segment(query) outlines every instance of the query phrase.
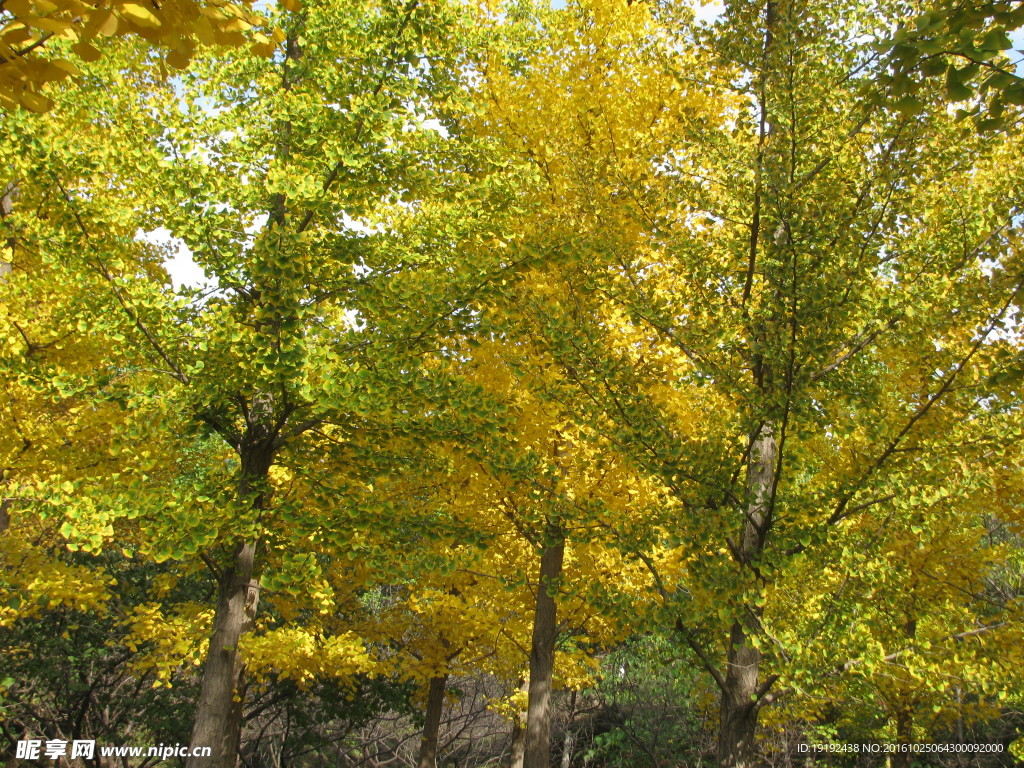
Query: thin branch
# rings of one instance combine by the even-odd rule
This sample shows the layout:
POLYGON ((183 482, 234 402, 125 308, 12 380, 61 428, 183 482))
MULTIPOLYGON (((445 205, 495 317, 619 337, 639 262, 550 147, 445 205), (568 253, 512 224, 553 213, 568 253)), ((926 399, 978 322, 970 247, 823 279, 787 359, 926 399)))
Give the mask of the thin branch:
POLYGON ((755 694, 757 701, 755 707, 757 710, 761 707, 763 703, 771 703, 763 701, 774 684, 780 679, 780 674, 771 674, 758 689, 755 694))
POLYGON ((726 687, 726 681, 720 670, 717 668, 704 650, 698 643, 694 637, 692 631, 683 624, 681 619, 676 619, 675 630, 680 633, 687 644, 698 658, 704 668, 713 679, 720 690, 725 691, 726 687))
MULTIPOLYGON (((409 0, 404 9, 404 16, 399 26, 386 59, 393 59, 399 41, 407 26, 415 9, 419 3, 419 0, 409 0)), ((322 193, 328 192, 344 166, 344 161, 340 160, 335 163, 322 185, 322 193)), ((309 209, 302 220, 297 229, 298 234, 304 232, 312 222, 315 214, 314 209, 309 209)), ((366 122, 360 117, 353 139, 353 143, 358 143, 366 122)), ((387 79, 387 73, 381 77, 371 94, 375 96, 379 95, 387 79)), ((380 69, 386 73, 391 72, 391 67, 385 66, 380 69)))
MULTIPOLYGON (((721 690, 725 690, 726 681, 720 671, 694 637, 692 631, 684 625, 681 618, 677 618, 675 625, 676 631, 680 633, 687 644, 698 658, 703 666, 721 690)), ((656 567, 651 559, 644 552, 636 551, 634 553, 646 566, 655 581, 656 586, 663 599, 668 600, 670 596, 664 585, 656 567)))
MULTIPOLYGON (((960 641, 992 631, 1009 623, 1004 621, 945 636, 934 642, 960 641)), ((827 676, 831 677, 845 673, 857 665, 860 661, 856 659, 850 659, 837 666, 835 670, 827 676)), ((918 647, 914 645, 886 655, 882 660, 887 663, 893 663, 901 656, 918 647)))
MULTIPOLYGON (((183 384, 189 384, 189 378, 169 356, 138 315, 126 301, 116 281, 106 268, 101 261, 97 261, 99 274, 110 284, 115 297, 125 313, 135 326, 144 336, 159 356, 173 372, 172 378, 176 379, 183 384)), ((59 189, 75 219, 79 228, 86 240, 92 246, 92 240, 89 232, 80 216, 72 198, 55 173, 51 172, 51 176, 59 189)))
POLYGON ((829 525, 842 519, 847 505, 863 484, 891 457, 905 437, 913 430, 916 425, 946 394, 969 362, 985 343, 989 335, 1013 304, 1017 290, 1015 289, 999 311, 993 315, 984 331, 979 333, 978 338, 968 351, 954 366, 952 371, 944 380, 939 388, 911 417, 882 453, 867 469, 848 494, 841 499, 829 520, 829 525))
POLYGON ((14 51, 14 56, 10 58, 0 56, 0 65, 10 63, 25 56, 29 53, 39 48, 48 40, 52 37, 54 33, 48 32, 35 42, 23 49, 14 51))
POLYGON ((832 362, 810 377, 811 383, 815 383, 844 364, 876 339, 882 332, 893 329, 899 322, 900 317, 893 317, 882 327, 869 332, 862 332, 859 337, 846 344, 846 352, 842 353, 832 362))
POLYGON ((216 564, 205 551, 200 550, 198 554, 200 558, 208 568, 210 570, 216 581, 220 582, 222 577, 222 572, 216 564))

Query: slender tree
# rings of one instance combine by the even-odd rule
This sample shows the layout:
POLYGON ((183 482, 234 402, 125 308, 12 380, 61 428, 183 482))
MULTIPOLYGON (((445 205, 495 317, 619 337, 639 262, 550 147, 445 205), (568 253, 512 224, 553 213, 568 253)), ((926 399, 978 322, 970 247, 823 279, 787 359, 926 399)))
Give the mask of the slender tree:
MULTIPOLYGON (((182 79, 180 89, 140 88, 145 110, 117 127, 118 150, 104 149, 99 127, 135 105, 130 91, 116 89, 94 106, 93 154, 61 135, 41 137, 38 124, 25 123, 24 154, 12 166, 22 197, 4 227, 18 239, 12 274, 27 265, 20 253, 50 253, 61 265, 48 276, 91 297, 80 309, 80 325, 114 346, 91 361, 86 376, 118 382, 114 391, 92 388, 84 399, 114 404, 119 426, 109 450, 128 462, 122 473, 100 461, 63 492, 54 473, 38 472, 39 485, 25 504, 64 503, 65 534, 75 546, 97 550, 121 528, 139 528, 136 554, 161 560, 198 558, 206 565, 214 583, 214 605, 191 744, 212 750, 212 758, 191 757, 190 764, 226 766, 235 764, 247 687, 245 642, 256 627, 263 575, 287 582, 304 571, 319 589, 317 549, 336 558, 358 551, 358 521, 338 524, 337 519, 398 514, 394 499, 371 498, 376 477, 410 461, 412 453, 387 448, 425 425, 412 402, 432 401, 439 431, 453 397, 423 366, 441 334, 457 323, 479 276, 449 279, 455 257, 446 238, 448 200, 426 212, 415 236, 400 240, 397 228, 410 218, 403 199, 420 208, 452 178, 452 145, 422 123, 456 111, 462 8, 413 0, 406 3, 321 4, 281 19, 289 34, 272 57, 214 52, 182 79), (175 294, 159 263, 161 252, 134 239, 137 231, 161 226, 185 243, 211 282, 204 288, 175 294), (40 218, 23 201, 44 199, 51 212, 40 218)), ((474 196, 470 183, 494 169, 484 158, 467 182, 450 185, 451 196, 474 196)), ((278 645, 310 661, 304 639, 286 631, 277 635, 278 645)), ((61 371, 41 369, 37 374, 59 391, 61 371)), ((58 132, 72 115, 53 117, 58 132)), ((477 191, 477 205, 487 206, 488 193, 477 191)))

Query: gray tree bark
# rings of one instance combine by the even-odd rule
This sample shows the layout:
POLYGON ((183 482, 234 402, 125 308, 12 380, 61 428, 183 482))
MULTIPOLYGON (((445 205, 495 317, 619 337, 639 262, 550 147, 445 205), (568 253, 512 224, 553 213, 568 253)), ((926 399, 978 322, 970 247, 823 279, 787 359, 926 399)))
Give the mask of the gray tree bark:
MULTIPOLYGON (((523 710, 517 714, 516 720, 513 726, 511 752, 509 768, 524 768, 527 711, 523 710)), ((520 691, 528 692, 528 681, 521 678, 519 686, 520 691)))
MULTIPOLYGON (((186 761, 185 768, 234 768, 238 759, 246 686, 244 665, 238 651, 239 640, 252 629, 259 597, 259 581, 254 575, 257 540, 237 541, 229 566, 217 574, 218 596, 209 646, 203 669, 202 683, 190 743, 192 755, 186 761), (210 747, 210 757, 195 756, 196 748, 210 747)), ((239 499, 249 502, 256 511, 268 508, 270 501, 266 483, 274 455, 273 398, 267 394, 255 398, 249 410, 248 427, 238 446, 241 466, 237 492, 239 499)))
MULTIPOLYGON (((755 732, 757 721, 761 652, 750 643, 750 636, 755 632, 762 610, 753 604, 744 607, 746 615, 732 623, 728 647, 728 665, 720 700, 720 727, 716 762, 723 768, 752 768, 756 762, 755 732)), ((771 497, 774 486, 778 449, 775 425, 769 421, 761 425, 751 438, 751 448, 747 471, 748 500, 742 538, 737 548, 737 558, 743 568, 756 567, 756 561, 762 552, 771 521, 771 497)))
POLYGON ((551 696, 555 650, 558 633, 557 618, 557 605, 554 591, 562 572, 565 544, 564 533, 550 528, 547 533, 547 541, 541 554, 540 571, 531 648, 524 764, 524 768, 550 768, 551 752, 551 696))
POLYGON ((443 709, 448 674, 431 678, 429 685, 424 725, 417 763, 418 768, 436 768, 436 762, 439 732, 443 709))
POLYGON ((214 618, 214 626, 203 671, 202 684, 190 743, 193 753, 197 748, 210 747, 211 757, 188 757, 185 768, 234 768, 238 755, 245 690, 244 666, 238 652, 239 639, 252 627, 258 595, 258 581, 252 578, 256 542, 246 541, 238 544, 231 567, 221 574, 218 585, 218 600, 214 618))

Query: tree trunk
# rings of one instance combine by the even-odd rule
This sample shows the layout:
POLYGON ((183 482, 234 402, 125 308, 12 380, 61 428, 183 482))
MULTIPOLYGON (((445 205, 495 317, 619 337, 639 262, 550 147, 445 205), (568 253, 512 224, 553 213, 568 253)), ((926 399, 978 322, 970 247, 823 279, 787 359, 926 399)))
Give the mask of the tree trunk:
MULTIPOLYGON (((523 710, 517 714, 516 720, 513 726, 511 752, 509 768, 524 768, 527 711, 523 710)), ((520 691, 528 691, 528 681, 521 678, 519 686, 520 691)))
POLYGON ((231 567, 221 574, 218 580, 218 599, 214 619, 214 626, 204 667, 202 683, 190 744, 193 751, 204 746, 212 749, 209 757, 192 756, 187 759, 186 768, 235 768, 240 739, 245 688, 244 666, 238 654, 238 641, 252 626, 258 595, 258 581, 252 578, 256 542, 246 540, 238 545, 231 567))
POLYGON ((418 768, 435 768, 437 752, 439 731, 443 709, 446 686, 448 674, 431 678, 428 690, 425 720, 417 763, 418 768))
MULTIPOLYGON (((913 701, 899 697, 897 701, 896 724, 896 741, 900 746, 913 744, 913 735, 914 705, 913 701)), ((892 768, 911 768, 911 752, 897 752, 892 757, 891 764, 892 768)), ((916 638, 917 620, 915 615, 909 615, 903 627, 904 635, 911 644, 916 638)))
MULTIPOLYGON (((751 768, 756 758, 755 736, 757 721, 761 653, 750 644, 750 637, 758 631, 762 609, 748 603, 739 606, 740 611, 731 626, 727 654, 728 668, 721 681, 720 728, 716 763, 722 768, 751 768)), ((729 541, 735 559, 745 581, 761 580, 758 565, 772 521, 778 452, 776 422, 766 418, 749 437, 749 455, 747 465, 747 499, 741 538, 738 542, 729 541)), ((743 291, 743 312, 747 315, 747 302, 752 295, 761 231, 763 181, 770 128, 768 96, 777 21, 779 17, 778 0, 764 0, 764 32, 757 95, 759 122, 749 249, 749 261, 743 291)), ((761 352, 750 345, 753 381, 760 392, 762 404, 770 404, 775 398, 772 368, 761 352)), ((758 320, 748 327, 752 338, 765 344, 768 331, 758 320)))
POLYGON ((720 704, 720 728, 716 762, 723 768, 750 768, 755 764, 756 754, 755 735, 757 720, 757 708, 754 699, 758 689, 758 676, 761 653, 747 642, 746 632, 741 622, 734 622, 730 637, 729 662, 720 704))
MULTIPOLYGON (((720 705, 720 728, 716 762, 723 768, 749 768, 755 764, 756 756, 755 735, 758 715, 759 675, 762 653, 750 643, 750 636, 757 631, 762 609, 750 603, 743 606, 743 617, 734 621, 731 628, 728 650, 728 668, 725 675, 720 705)), ((776 471, 777 451, 776 431, 773 423, 766 420, 751 437, 751 449, 747 472, 748 500, 742 539, 736 548, 740 566, 756 573, 757 561, 762 552, 767 534, 772 522, 772 496, 776 471)))
POLYGON ((513 726, 511 753, 509 765, 509 768, 524 768, 525 752, 525 738, 526 730, 524 726, 525 720, 525 712, 524 716, 518 719, 513 726))
POLYGON ((539 583, 537 593, 530 659, 530 668, 525 746, 524 768, 550 768, 551 710, 550 705, 555 649, 558 634, 557 619, 557 605, 554 593, 562 571, 565 545, 564 535, 559 531, 548 529, 547 534, 548 541, 541 554, 539 583))
POLYGON ((561 757, 561 768, 570 768, 575 747, 577 734, 573 727, 576 717, 577 693, 574 689, 571 694, 569 708, 566 714, 566 719, 561 757))
MULTIPOLYGON (((252 628, 259 596, 259 581, 254 575, 257 540, 238 540, 230 564, 216 575, 218 591, 213 627, 203 671, 202 683, 190 741, 192 756, 186 759, 185 768, 234 768, 237 762, 241 732, 245 691, 245 670, 238 651, 239 640, 252 628), (195 755, 195 750, 209 747, 209 757, 195 755)), ((236 498, 250 505, 255 513, 270 508, 270 491, 267 482, 274 455, 274 398, 267 393, 255 396, 247 412, 247 428, 237 448, 241 465, 236 498)))
MULTIPOLYGON (((901 746, 906 745, 909 747, 913 742, 913 718, 911 712, 907 709, 901 708, 897 714, 896 719, 896 738, 897 744, 901 746)), ((891 768, 910 768, 912 761, 912 753, 908 752, 896 752, 892 755, 891 764, 891 768)))
POLYGON ((571 730, 567 730, 564 737, 561 759, 561 768, 571 768, 572 757, 575 744, 575 734, 571 730))

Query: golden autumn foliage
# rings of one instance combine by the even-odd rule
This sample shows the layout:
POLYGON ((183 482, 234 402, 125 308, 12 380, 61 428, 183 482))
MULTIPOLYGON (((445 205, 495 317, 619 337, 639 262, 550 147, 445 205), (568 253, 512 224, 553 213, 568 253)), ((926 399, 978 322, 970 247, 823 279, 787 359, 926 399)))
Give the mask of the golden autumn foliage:
POLYGON ((53 100, 44 92, 46 84, 81 75, 111 47, 110 38, 137 37, 159 48, 162 62, 172 69, 185 69, 199 45, 239 46, 250 40, 255 51, 267 56, 285 39, 279 30, 267 30, 265 18, 253 10, 250 2, 222 2, 200 3, 193 0, 170 0, 166 2, 85 2, 78 0, 6 0, 0 7, 0 108, 12 110, 18 107, 38 114, 53 108, 53 100), (262 27, 264 31, 250 31, 262 27))
MULTIPOLYGON (((1002 717, 1021 702, 1024 496, 1019 308, 1024 291, 1019 193, 1024 177, 1020 109, 1006 103, 1002 131, 975 132, 938 93, 916 92, 914 110, 886 107, 868 40, 883 10, 840 0, 733 3, 707 24, 684 2, 463 3, 458 0, 320 0, 260 14, 246 4, 92 4, 78 0, 4 0, 0 9, 0 418, 0 630, 13 633, 57 617, 102 616, 116 628, 104 652, 158 693, 196 689, 193 743, 217 743, 212 768, 235 765, 247 704, 333 692, 343 700, 376 685, 417 708, 448 679, 488 678, 487 707, 517 724, 524 708, 550 728, 551 690, 595 691, 608 651, 649 636, 693 669, 693 700, 718 709, 718 764, 750 768, 771 735, 793 728, 908 744, 1002 717), (205 283, 182 286, 171 265, 186 252, 205 283)), ((548 765, 552 744, 539 737, 526 745, 526 768, 548 765)), ((28 682, 0 680, 17 706, 38 694, 28 682)))

